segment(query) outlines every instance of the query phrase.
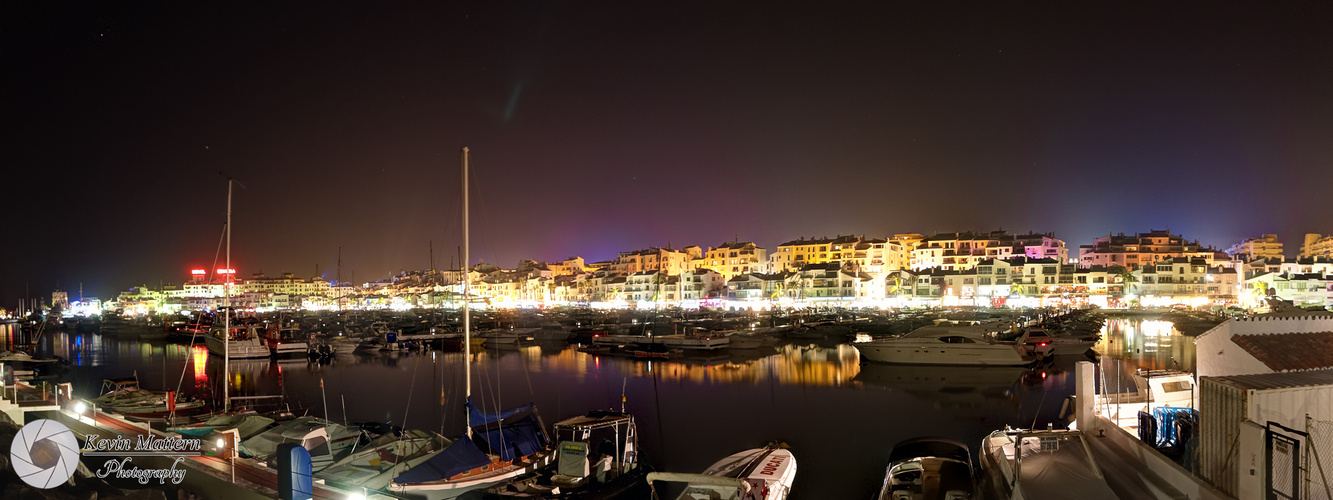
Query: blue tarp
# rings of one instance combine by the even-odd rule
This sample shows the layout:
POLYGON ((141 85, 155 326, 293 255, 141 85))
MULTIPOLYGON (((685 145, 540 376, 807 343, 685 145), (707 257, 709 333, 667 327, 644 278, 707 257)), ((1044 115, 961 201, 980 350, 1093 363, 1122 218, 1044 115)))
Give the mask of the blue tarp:
POLYGON ((423 483, 445 479, 458 474, 490 463, 490 458, 478 448, 476 444, 465 437, 460 437, 447 448, 435 456, 415 467, 408 470, 394 479, 394 483, 403 484, 423 483))
POLYGON ((510 460, 537 452, 546 446, 546 440, 540 425, 534 415, 530 414, 511 423, 495 424, 483 427, 474 427, 474 431, 504 460, 510 460))
POLYGON ((535 406, 532 402, 519 407, 502 411, 498 413, 488 413, 481 410, 474 406, 469 400, 466 404, 469 413, 470 421, 470 425, 474 427, 490 424, 530 410, 535 406))

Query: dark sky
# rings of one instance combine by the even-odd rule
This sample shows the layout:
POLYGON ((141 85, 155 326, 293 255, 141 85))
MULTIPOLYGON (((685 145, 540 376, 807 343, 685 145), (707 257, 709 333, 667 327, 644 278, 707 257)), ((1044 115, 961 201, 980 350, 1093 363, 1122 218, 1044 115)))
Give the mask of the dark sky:
POLYGON ((902 3, 556 2, 311 3, 306 5, 30 1, 0 3, 0 151, 3 155, 5 236, 0 256, 0 307, 15 307, 28 283, 35 297, 59 287, 105 298, 130 285, 181 281, 191 268, 212 265, 225 218, 225 171, 246 185, 234 197, 233 260, 239 271, 335 276, 340 246, 344 277, 365 281, 427 266, 432 240, 438 267, 448 267, 459 243, 459 148, 473 150, 473 257, 511 267, 518 259, 613 258, 616 252, 666 244, 713 246, 738 236, 768 247, 801 236, 981 230, 1051 231, 1075 248, 1102 234, 1165 228, 1219 248, 1264 232, 1278 232, 1292 254, 1303 232, 1333 232, 1333 17, 1328 2, 1220 6, 1212 3, 1062 4, 1018 10, 1016 4, 916 6, 902 3))

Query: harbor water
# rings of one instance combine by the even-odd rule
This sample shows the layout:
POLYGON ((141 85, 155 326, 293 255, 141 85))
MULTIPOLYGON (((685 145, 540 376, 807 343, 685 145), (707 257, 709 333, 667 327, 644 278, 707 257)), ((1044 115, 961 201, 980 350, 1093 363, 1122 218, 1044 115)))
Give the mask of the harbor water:
MULTIPOLYGON (((592 410, 624 407, 638 419, 643 460, 659 470, 696 473, 727 454, 776 441, 788 443, 798 460, 794 499, 871 498, 879 487, 891 447, 899 441, 924 435, 958 439, 976 450, 983 436, 1001 427, 1061 426, 1060 406, 1073 391, 1073 365, 1087 356, 1060 356, 1051 364, 1032 368, 920 366, 861 363, 854 345, 781 344, 772 348, 651 361, 584 353, 562 343, 478 349, 471 357, 473 402, 489 409, 535 402, 546 425, 592 410)), ((338 422, 376 421, 456 435, 463 430, 463 353, 439 351, 343 355, 323 363, 303 359, 232 361, 229 380, 231 396, 280 396, 295 414, 321 415, 338 422)), ((77 398, 97 397, 104 378, 138 376, 142 388, 178 390, 184 395, 215 401, 222 397, 223 361, 203 346, 87 333, 47 333, 38 340, 38 355, 55 355, 70 360, 69 369, 34 383, 73 382, 77 398)), ((1128 376, 1137 369, 1194 369, 1194 344, 1165 321, 1148 318, 1110 318, 1095 349, 1101 359, 1097 370, 1110 392, 1133 388, 1128 376)), ((8 348, 16 336, 12 325, 0 326, 0 348, 8 348)))

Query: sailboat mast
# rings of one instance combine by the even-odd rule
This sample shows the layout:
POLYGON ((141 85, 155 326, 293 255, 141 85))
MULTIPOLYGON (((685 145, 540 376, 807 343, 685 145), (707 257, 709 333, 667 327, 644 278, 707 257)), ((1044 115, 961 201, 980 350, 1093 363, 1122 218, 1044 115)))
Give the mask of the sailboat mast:
POLYGON ((224 412, 229 412, 230 408, 229 389, 229 358, 230 350, 229 346, 230 334, 230 288, 231 282, 230 247, 232 200, 232 190, 233 180, 229 178, 226 219, 226 250, 224 288, 224 327, 223 331, 224 343, 224 376, 223 380, 224 390, 224 412))
MULTIPOLYGON (((464 339, 465 405, 470 402, 470 308, 469 299, 470 279, 467 267, 469 260, 469 249, 468 176, 469 148, 463 146, 462 151, 462 209, 463 219, 462 223, 463 233, 463 260, 461 268, 463 276, 463 315, 464 339)), ((472 433, 470 421, 470 412, 465 406, 465 425, 468 438, 472 439, 472 433)))

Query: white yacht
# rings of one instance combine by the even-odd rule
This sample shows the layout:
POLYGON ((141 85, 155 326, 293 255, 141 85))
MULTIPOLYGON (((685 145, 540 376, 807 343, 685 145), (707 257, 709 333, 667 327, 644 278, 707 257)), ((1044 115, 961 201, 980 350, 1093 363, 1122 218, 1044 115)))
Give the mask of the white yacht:
POLYGON ((230 324, 230 342, 223 337, 223 327, 221 323, 215 323, 204 339, 210 353, 221 356, 228 353, 230 359, 243 359, 266 358, 270 356, 270 349, 260 332, 260 326, 255 324, 230 324))
POLYGON ((1033 360, 1024 357, 1017 346, 1024 344, 1021 337, 1017 343, 997 341, 993 333, 998 325, 983 324, 970 326, 948 325, 926 326, 899 337, 854 344, 863 359, 885 363, 963 365, 1001 365, 1014 366, 1030 364, 1033 360))

